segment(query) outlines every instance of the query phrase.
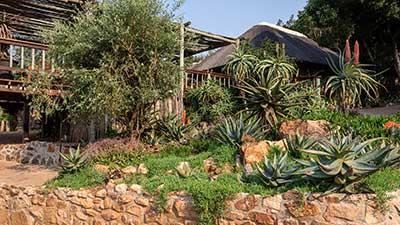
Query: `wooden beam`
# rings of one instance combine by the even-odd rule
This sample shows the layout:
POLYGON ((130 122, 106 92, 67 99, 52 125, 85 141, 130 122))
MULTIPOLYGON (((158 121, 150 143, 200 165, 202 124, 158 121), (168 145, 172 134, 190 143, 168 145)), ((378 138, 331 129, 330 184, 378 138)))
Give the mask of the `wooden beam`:
POLYGON ((18 46, 22 46, 23 47, 39 49, 44 50, 48 50, 48 45, 34 42, 21 40, 16 39, 0 38, 0 43, 3 44, 18 46))
POLYGON ((201 35, 205 37, 207 37, 218 40, 226 42, 232 44, 236 44, 236 39, 234 38, 227 37, 220 35, 215 34, 207 32, 192 28, 188 27, 185 27, 186 31, 196 34, 201 35))

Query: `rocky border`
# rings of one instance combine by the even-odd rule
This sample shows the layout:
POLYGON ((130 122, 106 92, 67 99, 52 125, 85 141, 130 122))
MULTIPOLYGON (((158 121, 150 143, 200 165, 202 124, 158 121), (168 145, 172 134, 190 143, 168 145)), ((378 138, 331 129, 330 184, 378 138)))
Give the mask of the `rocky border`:
MULTIPOLYGON (((88 190, 74 190, 59 188, 52 190, 47 190, 32 188, 25 188, 6 185, 0 185, 0 224, 9 225, 59 224, 66 225, 112 225, 116 224, 155 225, 193 225, 198 224, 198 218, 192 198, 188 195, 182 192, 171 193, 168 197, 167 204, 165 211, 158 211, 155 199, 151 196, 145 193, 139 185, 133 185, 129 187, 125 184, 117 184, 110 183, 102 187, 88 190)), ((343 225, 369 225, 400 224, 400 191, 391 193, 392 199, 388 203, 389 209, 384 213, 380 211, 375 202, 375 196, 371 194, 359 194, 355 195, 335 194, 326 195, 312 194, 303 197, 299 192, 293 191, 270 197, 265 197, 257 195, 239 194, 234 198, 228 201, 225 213, 215 224, 222 225, 236 225, 240 224, 253 225, 259 224, 282 225, 326 225, 330 224, 343 225)))

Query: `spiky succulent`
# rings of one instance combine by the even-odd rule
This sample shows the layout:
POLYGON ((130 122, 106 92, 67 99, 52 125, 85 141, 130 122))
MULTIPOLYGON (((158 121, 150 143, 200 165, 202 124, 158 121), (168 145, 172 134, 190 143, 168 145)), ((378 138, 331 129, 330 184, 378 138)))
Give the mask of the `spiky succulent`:
POLYGON ((271 187, 276 187, 296 181, 298 179, 294 175, 296 170, 298 169, 296 166, 289 162, 287 153, 280 152, 275 154, 272 159, 265 158, 265 160, 262 166, 258 165, 258 163, 256 167, 265 185, 271 187))
POLYGON ((349 136, 342 137, 338 136, 334 136, 330 139, 322 140, 319 145, 317 150, 303 150, 301 151, 312 156, 310 160, 295 160, 305 167, 305 168, 296 172, 297 175, 303 175, 307 178, 313 180, 322 181, 330 184, 329 192, 340 190, 341 191, 352 192, 354 185, 364 177, 386 166, 390 165, 399 161, 400 157, 397 147, 384 144, 380 146, 372 144, 381 138, 371 139, 361 142, 349 136))
POLYGON ((184 125, 177 116, 169 115, 162 119, 157 121, 157 125, 156 126, 157 130, 161 132, 162 136, 168 141, 175 141, 181 143, 185 142, 185 135, 193 129, 195 125, 193 124, 188 125, 184 125))
POLYGON ((242 113, 237 117, 229 117, 221 124, 216 128, 216 132, 215 139, 221 143, 234 146, 239 147, 243 144, 243 137, 247 135, 257 140, 262 139, 265 135, 265 128, 261 125, 260 120, 255 120, 257 119, 251 118, 245 119, 242 113))
POLYGON ((295 158, 301 158, 302 153, 301 152, 302 150, 313 149, 314 147, 317 143, 316 141, 305 136, 303 136, 297 133, 296 135, 287 137, 285 142, 285 146, 289 153, 289 154, 295 158))
POLYGON ((88 164, 88 158, 85 154, 81 152, 80 146, 78 146, 76 150, 70 148, 68 154, 60 153, 61 158, 63 159, 63 164, 62 162, 61 167, 64 172, 71 173, 78 171, 84 167, 88 164))

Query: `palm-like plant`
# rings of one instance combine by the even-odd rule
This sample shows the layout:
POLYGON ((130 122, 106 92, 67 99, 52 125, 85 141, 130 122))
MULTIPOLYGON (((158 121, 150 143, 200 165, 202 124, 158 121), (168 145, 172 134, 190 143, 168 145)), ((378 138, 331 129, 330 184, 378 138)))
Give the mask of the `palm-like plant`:
POLYGON ((246 94, 242 97, 246 103, 246 107, 245 111, 247 111, 258 118, 261 118, 262 122, 276 128, 279 117, 285 117, 286 112, 292 107, 302 105, 303 103, 302 99, 307 96, 295 96, 288 94, 296 88, 296 84, 287 82, 287 80, 281 77, 268 76, 264 74, 260 74, 258 79, 253 78, 248 81, 238 85, 238 89, 246 94))
POLYGON ((230 60, 228 62, 225 67, 225 69, 228 74, 232 74, 237 82, 239 83, 244 80, 248 78, 253 74, 254 70, 255 67, 259 60, 256 56, 247 53, 244 49, 240 48, 237 48, 234 53, 230 56, 230 60))
POLYGON ((309 160, 295 160, 298 162, 305 167, 305 168, 296 172, 296 174, 305 175, 308 179, 330 183, 331 187, 328 192, 339 190, 343 190, 351 193, 355 183, 359 181, 366 176, 378 170, 383 167, 393 164, 399 161, 400 157, 398 148, 388 145, 384 145, 372 148, 371 144, 380 138, 366 140, 363 142, 359 142, 358 139, 354 139, 350 136, 341 137, 339 136, 334 136, 329 139, 320 142, 318 150, 302 150, 303 152, 311 155, 313 157, 309 160))
POLYGON ((328 58, 328 63, 334 75, 328 78, 325 85, 325 90, 327 95, 332 99, 336 100, 338 107, 343 110, 347 107, 351 107, 357 104, 361 104, 361 97, 365 94, 369 98, 373 98, 377 96, 379 88, 383 86, 373 78, 381 73, 374 75, 370 75, 373 71, 365 69, 366 65, 359 64, 359 65, 354 64, 353 60, 346 62, 344 54, 340 53, 339 62, 335 63, 332 58, 328 58))
POLYGON ((260 120, 256 120, 252 118, 245 119, 241 113, 238 118, 230 117, 228 118, 221 124, 216 128, 216 140, 221 143, 234 146, 239 147, 243 144, 243 137, 247 135, 258 140, 262 139, 266 134, 263 126, 261 125, 260 120))
POLYGON ((262 60, 256 65, 255 69, 258 74, 265 74, 268 76, 282 77, 288 80, 292 80, 293 76, 295 75, 297 70, 294 64, 289 61, 286 56, 284 47, 277 45, 276 56, 267 58, 267 59, 262 60))

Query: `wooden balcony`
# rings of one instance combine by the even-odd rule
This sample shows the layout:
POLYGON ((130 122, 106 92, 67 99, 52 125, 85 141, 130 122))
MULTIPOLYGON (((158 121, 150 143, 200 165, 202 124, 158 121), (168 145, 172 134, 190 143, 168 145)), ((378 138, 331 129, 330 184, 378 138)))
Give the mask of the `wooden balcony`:
POLYGON ((185 78, 184 83, 185 90, 188 90, 200 87, 201 86, 208 80, 212 80, 221 86, 227 88, 229 88, 235 85, 234 81, 232 76, 220 73, 204 71, 190 70, 185 70, 185 74, 186 74, 185 78))
MULTIPOLYGON (((0 92, 5 93, 17 93, 26 94, 29 89, 28 87, 31 83, 32 75, 36 72, 43 72, 54 73, 56 76, 56 72, 53 61, 46 55, 48 48, 48 46, 44 44, 19 40, 16 39, 0 38, 0 45, 5 46, 8 51, 8 60, 0 60, 0 73, 5 74, 9 74, 9 76, 0 78, 0 92), (16 74, 24 79, 14 79, 9 77, 16 74)), ((53 84, 49 90, 47 90, 48 94, 52 96, 58 96, 67 86, 57 84, 53 84)))

